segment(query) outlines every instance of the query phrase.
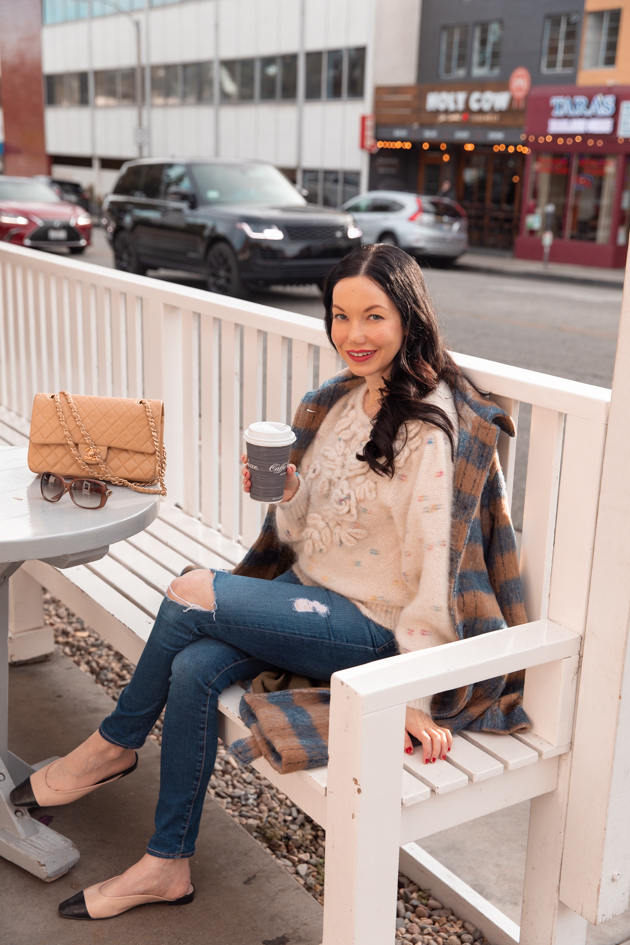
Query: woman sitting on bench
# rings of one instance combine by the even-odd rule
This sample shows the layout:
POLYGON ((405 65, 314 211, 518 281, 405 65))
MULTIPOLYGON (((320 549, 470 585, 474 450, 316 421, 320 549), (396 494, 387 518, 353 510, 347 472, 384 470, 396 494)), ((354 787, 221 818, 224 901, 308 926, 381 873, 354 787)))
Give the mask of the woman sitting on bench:
MULTIPOLYGON (((194 894, 189 867, 216 753, 218 695, 232 684, 275 668, 321 680, 347 668, 525 621, 513 533, 496 449, 499 427, 513 433, 510 418, 468 384, 446 350, 418 263, 397 247, 377 245, 356 249, 338 263, 329 276, 324 294, 328 337, 349 368, 303 398, 295 418, 296 442, 281 504, 271 508, 261 536, 234 572, 194 569, 172 581, 132 680, 99 730, 67 756, 38 771, 14 790, 11 802, 30 807, 66 804, 134 771, 140 750, 164 707, 160 792, 155 818, 156 830, 143 857, 119 876, 86 889, 59 905, 61 916, 80 919, 110 918, 143 903, 191 903, 194 894)), ((529 724, 521 706, 523 673, 414 701, 406 710, 405 751, 413 752, 412 735, 422 746, 424 763, 432 763, 449 752, 454 731, 467 727, 496 732, 523 730, 529 724)), ((250 473, 243 466, 243 489, 248 493, 250 473)))

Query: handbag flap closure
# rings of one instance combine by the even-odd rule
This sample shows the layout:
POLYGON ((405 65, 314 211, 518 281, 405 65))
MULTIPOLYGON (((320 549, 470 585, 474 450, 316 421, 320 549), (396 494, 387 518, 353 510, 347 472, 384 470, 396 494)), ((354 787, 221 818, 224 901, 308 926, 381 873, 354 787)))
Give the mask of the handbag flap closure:
MULTIPOLYGON (((73 399, 84 426, 93 442, 101 449, 113 448, 152 454, 156 451, 144 403, 132 398, 102 397, 82 395, 73 395, 73 399)), ((35 395, 31 422, 30 439, 34 444, 68 444, 60 422, 53 394, 40 393, 35 395)), ((80 453, 86 462, 94 461, 84 455, 85 439, 71 412, 65 396, 61 393, 60 400, 62 409, 72 441, 80 447, 80 453)), ((163 425, 163 401, 148 401, 151 407, 160 449, 162 445, 163 425)))
POLYGON ((99 465, 99 460, 106 463, 107 457, 108 447, 103 445, 95 444, 96 450, 84 442, 80 443, 74 443, 82 460, 87 464, 99 465))

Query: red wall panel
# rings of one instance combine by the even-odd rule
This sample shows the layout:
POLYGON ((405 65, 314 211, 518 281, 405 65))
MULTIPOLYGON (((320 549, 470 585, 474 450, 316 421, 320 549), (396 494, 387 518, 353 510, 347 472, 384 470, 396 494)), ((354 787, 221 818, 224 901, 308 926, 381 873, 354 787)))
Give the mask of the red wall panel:
POLYGON ((0 0, 0 59, 2 75, 2 104, 4 116, 5 140, 5 174, 10 175, 49 174, 49 162, 46 156, 41 48, 41 0, 0 0))

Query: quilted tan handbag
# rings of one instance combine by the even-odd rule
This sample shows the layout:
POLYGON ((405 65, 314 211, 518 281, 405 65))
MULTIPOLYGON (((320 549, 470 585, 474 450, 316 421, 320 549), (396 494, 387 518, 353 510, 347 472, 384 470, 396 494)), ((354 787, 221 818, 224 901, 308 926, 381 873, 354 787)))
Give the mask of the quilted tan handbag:
POLYGON ((163 445, 163 402, 156 400, 87 396, 72 396, 67 390, 56 394, 36 393, 33 405, 28 456, 29 469, 34 473, 52 472, 65 477, 79 477, 85 475, 128 487, 138 492, 166 495, 164 481, 166 454, 163 445))

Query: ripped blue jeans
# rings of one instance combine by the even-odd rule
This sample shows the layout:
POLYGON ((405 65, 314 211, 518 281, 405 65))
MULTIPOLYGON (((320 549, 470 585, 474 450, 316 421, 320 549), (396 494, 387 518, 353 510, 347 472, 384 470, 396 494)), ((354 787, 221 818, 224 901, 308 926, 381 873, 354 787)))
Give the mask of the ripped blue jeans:
POLYGON ((208 580, 214 580, 215 608, 212 612, 165 598, 131 681, 122 692, 114 712, 103 721, 99 731, 106 740, 121 747, 139 749, 166 705, 163 727, 160 790, 155 819, 155 831, 146 851, 162 858, 180 858, 193 856, 208 782, 214 767, 217 744, 217 705, 219 693, 237 681, 250 679, 265 670, 277 667, 316 679, 328 679, 336 671, 397 654, 394 634, 365 616, 347 598, 319 587, 304 587, 292 570, 269 582, 220 571, 208 572, 208 580))

